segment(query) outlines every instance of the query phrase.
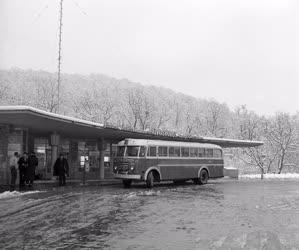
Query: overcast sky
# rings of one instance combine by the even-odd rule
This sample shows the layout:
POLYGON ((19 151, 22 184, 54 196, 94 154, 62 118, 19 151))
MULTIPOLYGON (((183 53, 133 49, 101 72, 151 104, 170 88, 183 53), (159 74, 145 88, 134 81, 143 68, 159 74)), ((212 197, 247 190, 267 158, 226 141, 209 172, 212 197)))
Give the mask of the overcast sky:
MULTIPOLYGON (((298 58, 299 0, 180 0, 64 0, 63 31, 62 72, 87 74, 92 73, 99 73, 118 78, 125 78, 137 82, 165 87, 201 98, 213 98, 221 102, 226 102, 231 108, 243 104, 260 114, 273 114, 277 111, 284 111, 293 113, 299 109, 299 69, 298 58)), ((0 0, 0 69, 8 69, 15 66, 24 69, 39 69, 55 72, 57 68, 58 28, 59 0, 0 0)))

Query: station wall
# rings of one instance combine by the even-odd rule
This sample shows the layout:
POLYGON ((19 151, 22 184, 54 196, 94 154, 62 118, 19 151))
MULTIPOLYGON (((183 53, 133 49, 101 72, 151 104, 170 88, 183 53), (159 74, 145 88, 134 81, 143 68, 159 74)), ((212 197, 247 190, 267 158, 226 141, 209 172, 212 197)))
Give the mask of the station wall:
MULTIPOLYGON (((39 161, 38 166, 35 171, 36 179, 45 180, 55 179, 57 177, 53 177, 53 165, 52 156, 51 135, 47 134, 37 134, 25 128, 14 128, 12 125, 0 124, 0 185, 5 185, 9 184, 10 177, 9 160, 12 155, 17 151, 21 156, 25 151, 30 152, 34 151, 39 161)), ((112 156, 109 145, 106 141, 103 152, 100 148, 98 139, 70 138, 60 135, 59 144, 57 150, 57 157, 61 152, 68 159, 70 179, 82 179, 85 165, 85 176, 86 180, 95 180, 100 179, 101 175, 100 170, 101 165, 99 161, 105 159, 104 166, 104 173, 105 178, 112 178, 112 156), (105 154, 101 157, 101 153, 105 154)))

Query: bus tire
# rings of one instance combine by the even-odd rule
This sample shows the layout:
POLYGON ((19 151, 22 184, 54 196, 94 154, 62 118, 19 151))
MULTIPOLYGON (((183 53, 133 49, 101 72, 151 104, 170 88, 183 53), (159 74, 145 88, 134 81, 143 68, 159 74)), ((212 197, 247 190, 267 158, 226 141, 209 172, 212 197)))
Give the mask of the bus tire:
POLYGON ((199 178, 199 183, 200 185, 207 184, 209 177, 208 173, 206 169, 202 169, 200 172, 199 176, 198 180, 199 178))
POLYGON ((124 180, 122 181, 123 183, 124 188, 130 188, 132 183, 132 180, 124 180))
POLYGON ((154 178, 153 171, 150 171, 147 176, 146 183, 147 188, 152 188, 154 185, 154 178))
POLYGON ((195 179, 193 179, 194 183, 197 184, 202 185, 207 184, 209 177, 208 173, 206 169, 202 169, 199 174, 199 177, 195 179))

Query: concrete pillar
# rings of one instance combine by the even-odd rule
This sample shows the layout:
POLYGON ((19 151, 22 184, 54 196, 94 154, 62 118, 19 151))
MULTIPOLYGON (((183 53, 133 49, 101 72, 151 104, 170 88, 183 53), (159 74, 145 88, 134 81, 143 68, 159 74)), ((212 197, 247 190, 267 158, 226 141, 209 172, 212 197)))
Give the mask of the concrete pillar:
POLYGON ((102 138, 101 137, 98 141, 98 146, 100 153, 99 165, 100 171, 99 170, 100 174, 100 180, 103 180, 105 178, 104 159, 105 143, 104 139, 102 138))
POLYGON ((110 178, 113 172, 114 162, 114 158, 112 150, 113 150, 112 143, 111 141, 110 144, 110 178))
POLYGON ((52 169, 51 173, 52 172, 51 176, 53 176, 53 169, 55 162, 58 157, 58 149, 60 138, 60 137, 55 131, 52 135, 51 133, 51 163, 52 169))
POLYGON ((10 180, 10 170, 9 165, 8 148, 9 126, 3 124, 2 126, 0 123, 0 184, 9 184, 10 180))

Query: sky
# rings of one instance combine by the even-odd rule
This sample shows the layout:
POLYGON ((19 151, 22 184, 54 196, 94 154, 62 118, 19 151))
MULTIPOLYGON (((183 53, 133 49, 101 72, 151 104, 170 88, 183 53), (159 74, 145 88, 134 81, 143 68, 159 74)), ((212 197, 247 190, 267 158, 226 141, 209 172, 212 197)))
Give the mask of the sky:
MULTIPOLYGON (((299 1, 292 0, 141 0, 63 0, 62 72, 83 74, 98 73, 117 78, 125 78, 135 82, 165 87, 197 97, 211 99, 227 103, 231 109, 242 104, 262 115, 271 115, 278 111, 294 113, 299 110, 299 52, 298 48, 299 16, 299 1)), ((0 69, 8 69, 15 67, 26 69, 43 70, 57 72, 59 12, 59 0, 0 0, 0 69)))

